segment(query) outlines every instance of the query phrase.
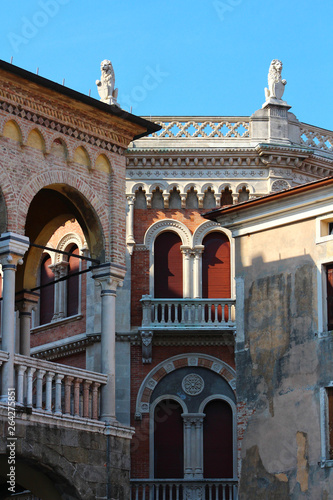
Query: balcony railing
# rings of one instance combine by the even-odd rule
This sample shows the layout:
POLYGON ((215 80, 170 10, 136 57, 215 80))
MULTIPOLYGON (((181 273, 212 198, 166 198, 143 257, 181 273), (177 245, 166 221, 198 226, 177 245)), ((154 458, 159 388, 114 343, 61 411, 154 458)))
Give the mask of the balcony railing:
POLYGON ((157 299, 145 294, 141 299, 143 310, 143 314, 142 327, 156 329, 160 328, 183 329, 194 329, 198 328, 203 329, 235 329, 235 300, 229 299, 157 299))
POLYGON ((228 479, 223 480, 219 479, 187 480, 171 479, 159 480, 161 479, 131 479, 131 500, 185 500, 190 498, 192 500, 237 500, 238 496, 238 488, 236 480, 228 479))
MULTIPOLYGON (((15 392, 17 407, 28 412, 41 414, 54 417, 63 417, 90 420, 95 421, 99 419, 99 411, 100 389, 107 381, 107 375, 102 374, 47 361, 16 354, 14 358, 15 376, 15 392)), ((0 350, 0 367, 8 358, 8 353, 0 350)))

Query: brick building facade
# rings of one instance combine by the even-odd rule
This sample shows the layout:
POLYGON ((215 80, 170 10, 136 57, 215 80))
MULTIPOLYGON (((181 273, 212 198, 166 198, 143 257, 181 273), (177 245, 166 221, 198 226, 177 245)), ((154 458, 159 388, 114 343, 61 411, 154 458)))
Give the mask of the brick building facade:
MULTIPOLYGON (((32 412, 57 409, 60 421, 66 413, 66 396, 71 390, 73 415, 76 425, 91 417, 94 409, 78 414, 94 401, 93 387, 102 386, 98 423, 107 421, 113 439, 123 438, 117 455, 117 442, 112 449, 117 471, 108 469, 107 498, 128 499, 130 494, 128 479, 129 465, 128 444, 131 436, 130 476, 133 500, 150 498, 218 499, 236 500, 243 457, 242 444, 255 413, 242 388, 247 369, 242 370, 241 393, 237 389, 237 337, 243 326, 244 313, 238 314, 238 304, 244 300, 244 291, 236 271, 243 256, 237 253, 231 230, 206 214, 220 207, 242 206, 273 193, 311 182, 332 174, 333 133, 299 122, 282 99, 267 100, 264 106, 250 117, 151 117, 155 124, 103 104, 4 65, 2 71, 0 186, 2 191, 0 233, 13 232, 30 238, 30 248, 17 272, 16 291, 27 294, 17 300, 16 353, 33 358, 32 371, 21 369, 23 378, 38 390, 38 373, 53 399, 50 407, 46 395, 41 409, 36 399, 29 402, 32 412), (74 252, 84 258, 76 265, 77 277, 68 279, 74 252), (106 408, 102 398, 111 391, 113 403, 106 408), (39 288, 43 280, 55 281, 54 287, 39 288), (22 312, 31 314, 31 324, 27 327, 22 312), (55 363, 54 379, 42 372, 52 373, 50 363, 55 363), (65 396, 60 405, 56 394, 65 396), (32 247, 31 242, 50 249, 32 247), (109 326, 111 319, 116 322, 113 330, 109 326), (113 336, 114 344, 106 342, 113 336)), ((7 350, 3 348, 2 360, 5 365, 7 350)), ((29 488, 43 499, 42 493, 29 488)))

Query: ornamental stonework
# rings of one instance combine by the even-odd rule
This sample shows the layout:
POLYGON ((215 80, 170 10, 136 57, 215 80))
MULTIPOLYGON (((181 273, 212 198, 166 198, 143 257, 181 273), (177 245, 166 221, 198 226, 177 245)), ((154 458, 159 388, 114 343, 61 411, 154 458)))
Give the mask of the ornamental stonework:
POLYGON ((185 376, 182 381, 182 387, 185 393, 191 396, 195 396, 198 395, 203 391, 204 387, 204 381, 200 375, 193 373, 185 376))

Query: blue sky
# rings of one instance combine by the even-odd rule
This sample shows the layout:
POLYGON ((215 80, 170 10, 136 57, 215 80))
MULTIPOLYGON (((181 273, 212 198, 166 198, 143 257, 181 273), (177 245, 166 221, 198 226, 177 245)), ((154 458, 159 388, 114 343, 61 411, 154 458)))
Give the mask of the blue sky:
POLYGON ((263 104, 268 70, 271 60, 277 58, 283 61, 283 77, 288 81, 284 97, 300 121, 332 130, 333 48, 332 38, 333 0, 295 2, 291 0, 270 1, 266 0, 124 0, 120 1, 52 0, 14 0, 1 6, 2 39, 0 58, 9 62, 12 55, 14 64, 35 73, 38 66, 40 75, 60 83, 65 77, 65 85, 86 94, 91 90, 91 96, 99 99, 95 80, 100 78, 100 61, 109 58, 114 65, 120 105, 125 109, 139 115, 196 115, 229 116, 250 115, 263 104))

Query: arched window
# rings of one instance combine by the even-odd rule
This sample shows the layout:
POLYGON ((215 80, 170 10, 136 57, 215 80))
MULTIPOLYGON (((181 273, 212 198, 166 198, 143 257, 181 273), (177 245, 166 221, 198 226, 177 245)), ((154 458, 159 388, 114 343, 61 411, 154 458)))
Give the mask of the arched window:
POLYGON ((164 232, 157 236, 154 245, 154 294, 155 298, 183 298, 183 283, 182 256, 180 248, 182 243, 180 238, 175 232, 164 232))
MULTIPOLYGON (((79 310, 79 276, 70 276, 74 273, 78 272, 80 268, 80 264, 79 259, 73 256, 69 256, 68 261, 68 270, 67 291, 67 316, 72 316, 78 314, 79 310)), ((79 249, 75 243, 66 250, 75 255, 79 255, 79 249)))
MULTIPOLYGON (((50 285, 40 289, 40 325, 50 323, 52 319, 54 311, 54 286, 50 285)), ((54 275, 49 266, 52 264, 50 255, 45 255, 42 260, 40 270, 40 286, 46 285, 54 281, 54 275)))
POLYGON ((216 232, 211 232, 203 239, 204 251, 202 257, 202 298, 230 298, 231 293, 230 264, 230 243, 228 238, 224 233, 216 232))
POLYGON ((184 443, 183 430, 182 408, 179 403, 173 400, 168 399, 162 401, 156 406, 154 414, 154 478, 184 478, 184 466, 183 443, 184 443))
POLYGON ((203 426, 203 434, 204 478, 233 478, 233 416, 231 406, 224 400, 217 399, 209 402, 204 409, 205 416, 203 426))

